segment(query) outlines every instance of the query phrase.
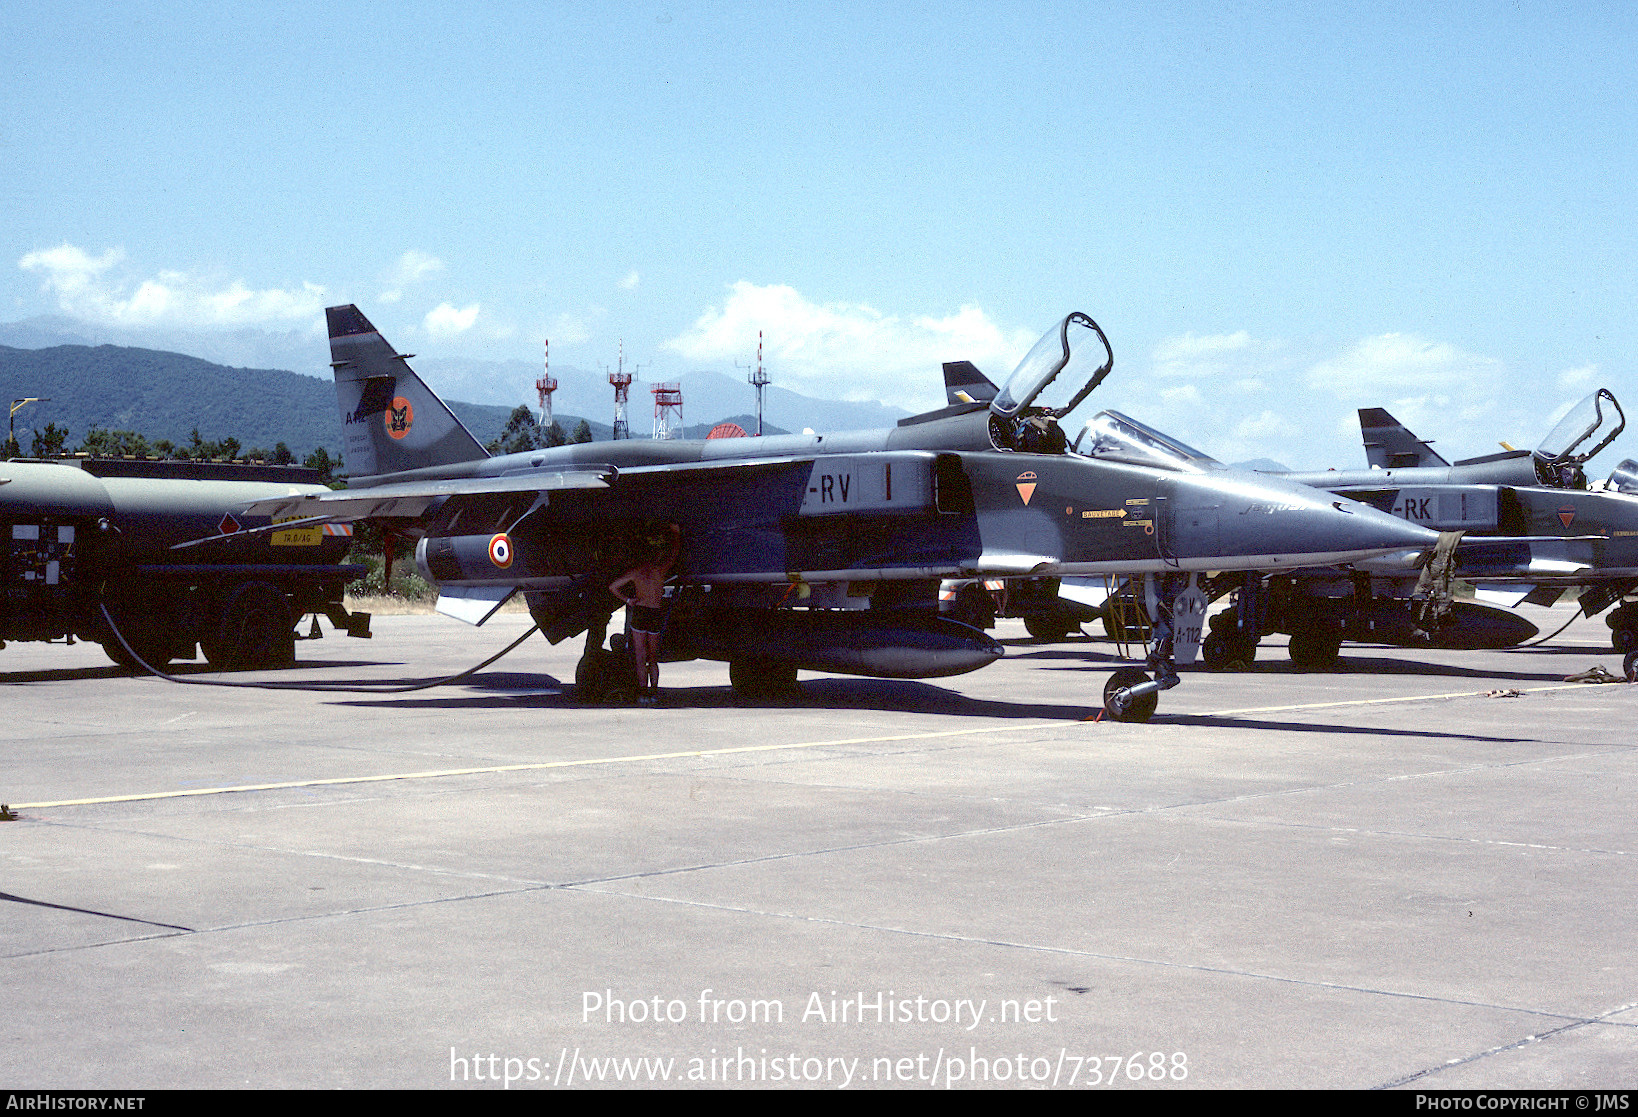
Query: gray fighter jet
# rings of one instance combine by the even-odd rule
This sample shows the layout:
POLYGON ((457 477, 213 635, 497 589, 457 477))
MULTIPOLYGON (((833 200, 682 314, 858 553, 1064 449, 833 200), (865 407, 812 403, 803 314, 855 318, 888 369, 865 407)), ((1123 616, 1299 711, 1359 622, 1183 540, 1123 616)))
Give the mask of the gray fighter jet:
MULTIPOLYGON (((1341 640, 1464 648, 1512 646, 1537 634, 1536 625, 1498 605, 1553 604, 1569 587, 1581 588, 1581 612, 1593 617, 1638 587, 1638 462, 1623 460, 1607 481, 1588 483, 1585 464, 1624 430, 1624 415, 1613 393, 1601 388, 1574 406, 1533 451, 1516 450, 1450 463, 1381 408, 1360 409, 1359 418, 1370 469, 1282 474, 1283 479, 1312 485, 1365 503, 1436 531, 1467 533, 1449 556, 1446 577, 1474 583, 1479 602, 1450 601, 1447 590, 1416 573, 1403 570, 1318 570, 1239 583, 1235 609, 1216 615, 1205 649, 1207 665, 1252 657, 1259 634, 1289 631, 1293 661, 1318 669, 1334 663, 1341 640)), ((1638 648, 1638 607, 1624 604, 1609 617, 1614 648, 1627 654, 1638 648)))
MULTIPOLYGON (((1297 568, 1394 554, 1412 564, 1437 542, 1435 533, 1355 502, 1288 482, 1235 471, 1125 416, 1100 414, 1071 451, 1059 422, 1109 374, 1114 358, 1102 330, 1086 314, 1069 314, 1045 334, 992 399, 964 399, 883 430, 705 440, 599 442, 491 457, 355 306, 327 311, 349 489, 261 503, 254 510, 313 523, 375 517, 418 536, 418 566, 440 588, 439 610, 477 624, 520 590, 544 633, 555 642, 601 626, 615 604, 605 587, 680 537, 665 603, 661 657, 723 659, 737 690, 767 694, 794 688, 797 669, 901 678, 949 676, 984 666, 1003 652, 986 634, 937 615, 938 582, 954 578, 1118 573, 1143 579, 1158 624, 1147 668, 1118 670, 1105 688, 1105 710, 1117 719, 1145 720, 1197 647, 1205 602, 1193 580, 1206 571, 1297 568)), ((599 671, 598 646, 581 662, 587 682, 599 671)))

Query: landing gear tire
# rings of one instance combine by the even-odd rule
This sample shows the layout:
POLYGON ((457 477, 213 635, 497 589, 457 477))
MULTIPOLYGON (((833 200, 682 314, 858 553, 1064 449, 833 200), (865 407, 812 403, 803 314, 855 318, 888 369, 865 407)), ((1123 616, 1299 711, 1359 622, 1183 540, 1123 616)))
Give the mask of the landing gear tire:
POLYGON ((1293 665, 1302 671, 1328 671, 1334 669, 1338 663, 1341 641, 1341 632, 1335 628, 1314 626, 1301 628, 1291 634, 1289 652, 1293 665))
POLYGON ((1626 602, 1620 604, 1605 617, 1605 621, 1611 630, 1611 639, 1614 650, 1624 654, 1638 649, 1638 603, 1626 602))
POLYGON ((981 630, 993 627, 996 617, 993 600, 987 591, 977 584, 969 584, 958 591, 948 617, 954 621, 981 630))
POLYGON ((575 674, 576 696, 583 702, 590 704, 602 704, 620 700, 635 701, 638 691, 635 663, 630 653, 601 648, 594 648, 587 651, 577 664, 575 674))
POLYGON ((1065 639, 1073 628, 1077 627, 1070 621, 1058 615, 1031 615, 1024 618, 1025 628, 1033 638, 1045 642, 1059 642, 1065 639))
POLYGON ((1208 670, 1219 671, 1237 661, 1249 666, 1255 659, 1257 643, 1236 634, 1226 634, 1222 632, 1209 633, 1202 645, 1201 654, 1203 664, 1208 670))
POLYGON ((787 696, 798 693, 797 669, 794 665, 777 661, 757 660, 730 661, 729 670, 731 684, 737 695, 749 698, 765 698, 787 696))
POLYGON ((1121 722, 1147 722, 1158 707, 1158 694, 1151 694, 1140 697, 1130 703, 1124 711, 1116 711, 1112 698, 1118 690, 1150 681, 1150 677, 1144 670, 1134 667, 1126 667, 1116 670, 1106 681, 1103 692, 1104 713, 1109 719, 1121 722))
POLYGON ((256 670, 289 666, 295 662, 293 622, 285 595, 274 586, 263 582, 251 582, 240 587, 229 597, 214 635, 201 640, 201 646, 209 663, 218 670, 256 670))

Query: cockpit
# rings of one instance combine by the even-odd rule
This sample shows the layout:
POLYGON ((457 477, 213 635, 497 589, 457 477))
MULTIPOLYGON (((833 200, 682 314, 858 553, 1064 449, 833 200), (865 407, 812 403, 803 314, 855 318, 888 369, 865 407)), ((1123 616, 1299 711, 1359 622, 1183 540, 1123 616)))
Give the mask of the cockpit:
POLYGON ((1070 446, 1061 422, 1108 376, 1113 364, 1112 351, 1102 329, 1088 316, 1078 311, 1063 318, 1035 344, 991 402, 989 426, 992 445, 999 449, 1030 453, 1073 454, 1096 459, 1194 473, 1226 468, 1208 455, 1119 412, 1104 410, 1089 420, 1070 446))
POLYGON ((1022 452, 1062 454, 1069 448, 1060 422, 1108 375, 1113 363, 1112 351, 1102 329, 1088 316, 1077 311, 1063 318, 1036 343, 990 403, 990 438, 995 448, 1022 452))
POLYGON ((1226 468, 1222 463, 1200 451, 1116 411, 1103 411, 1090 420, 1075 441, 1072 452, 1095 459, 1122 462, 1156 468, 1199 473, 1226 468))
MULTIPOLYGON (((1564 488, 1587 488, 1587 483, 1582 467, 1624 430, 1624 414, 1617 400, 1608 389, 1599 389, 1572 407, 1553 428, 1533 452, 1537 474, 1543 485, 1564 488)), ((1623 461, 1611 477, 1606 487, 1628 491, 1638 464, 1623 461)))

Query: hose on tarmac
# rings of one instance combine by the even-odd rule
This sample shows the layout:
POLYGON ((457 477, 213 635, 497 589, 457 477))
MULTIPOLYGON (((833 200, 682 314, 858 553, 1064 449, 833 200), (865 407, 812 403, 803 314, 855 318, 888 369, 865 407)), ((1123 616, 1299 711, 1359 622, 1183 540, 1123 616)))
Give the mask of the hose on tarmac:
POLYGON ((375 686, 318 681, 314 682, 246 681, 201 678, 173 675, 147 662, 134 650, 119 630, 105 604, 99 606, 105 623, 120 645, 136 664, 151 674, 177 684, 262 689, 377 694, 407 693, 455 683, 470 676, 494 663, 515 649, 539 630, 539 625, 534 625, 521 636, 499 652, 474 666, 454 675, 405 685, 389 685, 375 686))

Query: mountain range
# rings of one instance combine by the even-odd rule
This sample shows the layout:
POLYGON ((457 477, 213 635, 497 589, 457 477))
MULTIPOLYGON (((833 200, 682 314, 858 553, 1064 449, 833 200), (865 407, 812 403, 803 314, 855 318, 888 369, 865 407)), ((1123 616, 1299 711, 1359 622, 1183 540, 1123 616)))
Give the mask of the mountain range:
MULTIPOLYGON (((270 448, 282 441, 300 456, 322 446, 334 452, 340 441, 332 381, 275 367, 283 359, 303 367, 326 367, 325 343, 296 330, 283 334, 251 329, 215 332, 117 330, 56 316, 0 324, 0 393, 11 391, 9 398, 49 397, 17 414, 20 444, 29 448, 28 432, 52 422, 69 430, 69 446, 77 445, 90 427, 136 431, 151 440, 185 442, 196 428, 205 439, 237 438, 243 447, 270 448), (138 339, 182 346, 209 356, 121 343, 138 339), (228 365, 236 359, 256 367, 228 365)), ((523 362, 428 357, 413 365, 483 443, 497 437, 516 405, 536 407, 538 367, 523 362)), ((834 430, 889 427, 908 412, 878 403, 816 399, 770 385, 765 396, 764 429, 769 434, 801 429, 834 430)), ((732 421, 755 434, 755 391, 748 383, 703 369, 678 377, 684 394, 683 417, 688 436, 699 436, 721 421, 732 421)), ((614 398, 605 374, 560 365, 552 370, 560 385, 553 398, 555 418, 569 431, 585 416, 596 440, 610 437, 614 398)), ((633 381, 627 417, 633 436, 647 437, 653 428, 652 384, 633 381)))

